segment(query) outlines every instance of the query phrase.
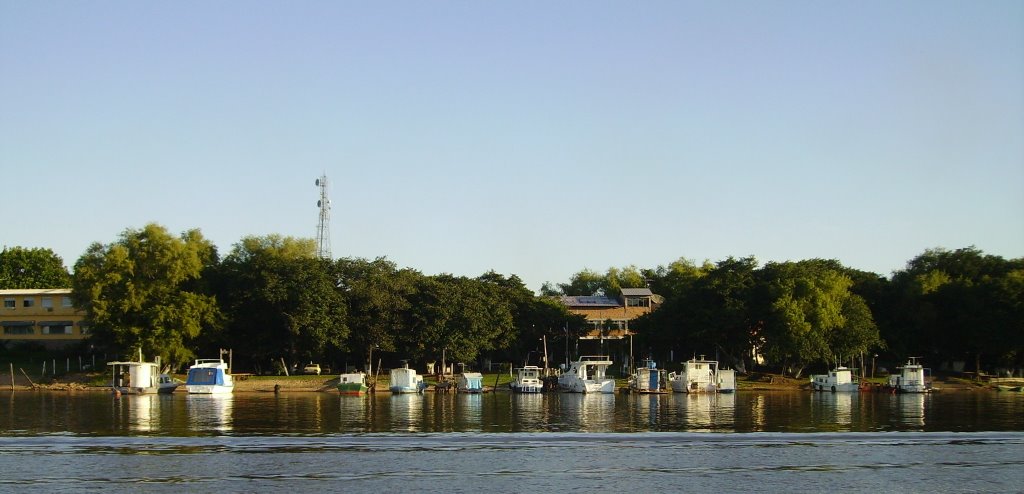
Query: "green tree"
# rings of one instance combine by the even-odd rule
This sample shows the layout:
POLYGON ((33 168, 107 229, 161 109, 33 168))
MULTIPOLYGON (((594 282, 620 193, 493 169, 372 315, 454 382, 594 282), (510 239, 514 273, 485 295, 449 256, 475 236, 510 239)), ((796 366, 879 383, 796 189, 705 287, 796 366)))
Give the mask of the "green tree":
POLYGON ((376 366, 372 353, 376 351, 383 352, 395 352, 397 336, 408 332, 406 325, 408 312, 411 306, 410 299, 417 289, 417 283, 424 275, 410 269, 398 269, 394 263, 382 257, 372 260, 344 258, 337 260, 338 286, 344 295, 347 304, 348 324, 350 329, 349 346, 355 351, 366 356, 367 367, 376 366))
POLYGON ((343 350, 348 332, 346 321, 346 304, 342 291, 337 288, 337 276, 333 262, 316 257, 314 240, 269 235, 244 237, 224 259, 218 272, 217 293, 229 321, 225 344, 235 347, 236 355, 250 359, 255 368, 284 357, 292 363, 302 360, 318 360, 330 353, 343 350))
POLYGON ((474 362, 482 351, 492 350, 510 343, 514 328, 512 313, 508 305, 501 302, 496 296, 497 292, 489 288, 486 283, 479 280, 443 275, 421 279, 409 313, 408 331, 404 336, 403 345, 411 358, 417 359, 445 356, 449 361, 474 362))
POLYGON ((906 269, 894 273, 892 283, 895 302, 902 310, 895 313, 892 324, 886 327, 886 339, 891 338, 896 356, 924 355, 934 359, 973 361, 976 371, 981 371, 985 363, 1004 365, 1019 363, 1022 352, 1020 306, 1021 294, 1015 281, 1024 267, 1024 259, 1007 260, 998 256, 987 255, 973 246, 956 250, 930 249, 908 262, 906 269))
POLYGON ((870 319, 866 305, 860 297, 850 291, 853 282, 837 261, 809 260, 795 263, 770 263, 761 270, 761 310, 765 320, 764 335, 764 354, 769 360, 786 368, 792 366, 795 376, 799 377, 808 364, 823 362, 835 362, 841 351, 860 351, 878 343, 877 329, 870 319))
POLYGON ((50 249, 44 248, 32 248, 15 247, 4 248, 0 255, 0 289, 38 289, 67 288, 71 286, 71 277, 65 267, 62 259, 50 249))
POLYGON ((590 296, 605 292, 608 288, 607 277, 593 270, 585 269, 572 276, 569 283, 562 284, 558 284, 558 290, 560 295, 577 296, 590 296))
POLYGON ((687 259, 680 259, 665 267, 659 267, 653 272, 652 291, 665 297, 661 307, 631 324, 638 334, 636 342, 641 353, 667 359, 670 352, 678 355, 725 352, 728 360, 739 369, 744 369, 743 357, 749 354, 752 324, 746 300, 753 284, 753 272, 757 264, 753 258, 737 259, 730 258, 714 266, 707 263, 699 267, 687 259))
POLYGON ((221 316, 213 296, 202 291, 201 276, 204 269, 216 261, 216 250, 197 230, 187 231, 179 237, 172 237, 161 225, 149 224, 139 230, 129 229, 124 231, 116 242, 106 245, 94 243, 76 263, 73 281, 73 297, 77 306, 85 310, 85 320, 91 326, 93 342, 117 352, 132 354, 139 348, 146 355, 162 356, 171 364, 184 364, 194 357, 193 347, 201 336, 220 327, 221 316))
POLYGON ((650 280, 652 291, 668 299, 681 296, 687 292, 697 280, 704 276, 716 267, 706 260, 703 265, 699 266, 691 260, 685 258, 681 258, 665 266, 660 266, 645 275, 650 280))

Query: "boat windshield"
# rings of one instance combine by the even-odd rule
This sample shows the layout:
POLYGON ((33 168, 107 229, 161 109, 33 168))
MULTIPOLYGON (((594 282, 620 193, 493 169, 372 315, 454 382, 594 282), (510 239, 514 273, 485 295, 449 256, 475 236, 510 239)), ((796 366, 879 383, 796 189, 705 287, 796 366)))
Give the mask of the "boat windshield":
POLYGON ((224 385, 223 376, 218 369, 208 368, 195 368, 189 370, 187 381, 187 384, 194 385, 224 385))

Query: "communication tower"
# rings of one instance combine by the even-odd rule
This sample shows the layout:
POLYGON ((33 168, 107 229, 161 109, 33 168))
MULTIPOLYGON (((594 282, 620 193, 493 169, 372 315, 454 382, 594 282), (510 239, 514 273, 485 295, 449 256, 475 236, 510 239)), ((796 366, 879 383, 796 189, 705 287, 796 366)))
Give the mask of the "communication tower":
POLYGON ((317 203, 319 210, 319 220, 317 228, 317 235, 316 239, 317 245, 317 256, 324 259, 332 259, 331 248, 330 221, 330 202, 328 198, 327 183, 327 178, 325 174, 318 178, 315 183, 319 188, 320 194, 320 198, 317 203))

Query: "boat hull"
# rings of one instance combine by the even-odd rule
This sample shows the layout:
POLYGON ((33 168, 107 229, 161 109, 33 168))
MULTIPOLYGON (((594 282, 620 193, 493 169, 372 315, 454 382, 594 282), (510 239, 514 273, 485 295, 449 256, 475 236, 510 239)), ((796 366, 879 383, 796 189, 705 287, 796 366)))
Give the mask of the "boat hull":
POLYGON ((600 393, 609 394, 614 393, 615 380, 611 379, 606 379, 601 381, 585 380, 560 381, 560 386, 563 391, 573 393, 600 393))
POLYGON ((814 391, 825 392, 858 392, 860 388, 858 383, 828 384, 812 383, 812 388, 814 391))
POLYGON ((680 380, 672 380, 671 385, 673 392, 698 394, 703 393, 714 393, 719 392, 714 384, 701 383, 690 383, 680 380))
POLYGON ((356 395, 356 396, 365 394, 368 390, 368 388, 366 385, 359 383, 344 383, 337 386, 340 394, 345 395, 356 395))
POLYGON ((405 394, 418 393, 422 390, 417 387, 394 386, 389 388, 392 393, 399 394, 405 394))
POLYGON ((174 392, 178 386, 178 384, 169 385, 163 384, 158 386, 142 387, 133 387, 117 386, 113 387, 113 390, 121 394, 134 395, 157 394, 170 394, 174 392))
POLYGON ((513 384, 509 386, 513 393, 522 394, 526 394, 541 393, 543 390, 543 384, 513 384))
POLYGON ((185 385, 189 394, 228 394, 233 392, 233 386, 215 385, 185 385))

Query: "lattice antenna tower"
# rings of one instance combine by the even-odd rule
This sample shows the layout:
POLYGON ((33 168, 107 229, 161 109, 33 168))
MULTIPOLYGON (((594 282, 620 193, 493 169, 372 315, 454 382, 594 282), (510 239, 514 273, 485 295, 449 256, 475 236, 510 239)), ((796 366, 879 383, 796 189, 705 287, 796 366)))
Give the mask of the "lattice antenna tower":
POLYGON ((330 221, 330 200, 328 199, 327 178, 325 174, 318 178, 315 183, 319 188, 320 194, 320 198, 317 203, 319 210, 319 218, 316 241, 317 245, 317 256, 324 259, 332 259, 331 248, 330 221))

